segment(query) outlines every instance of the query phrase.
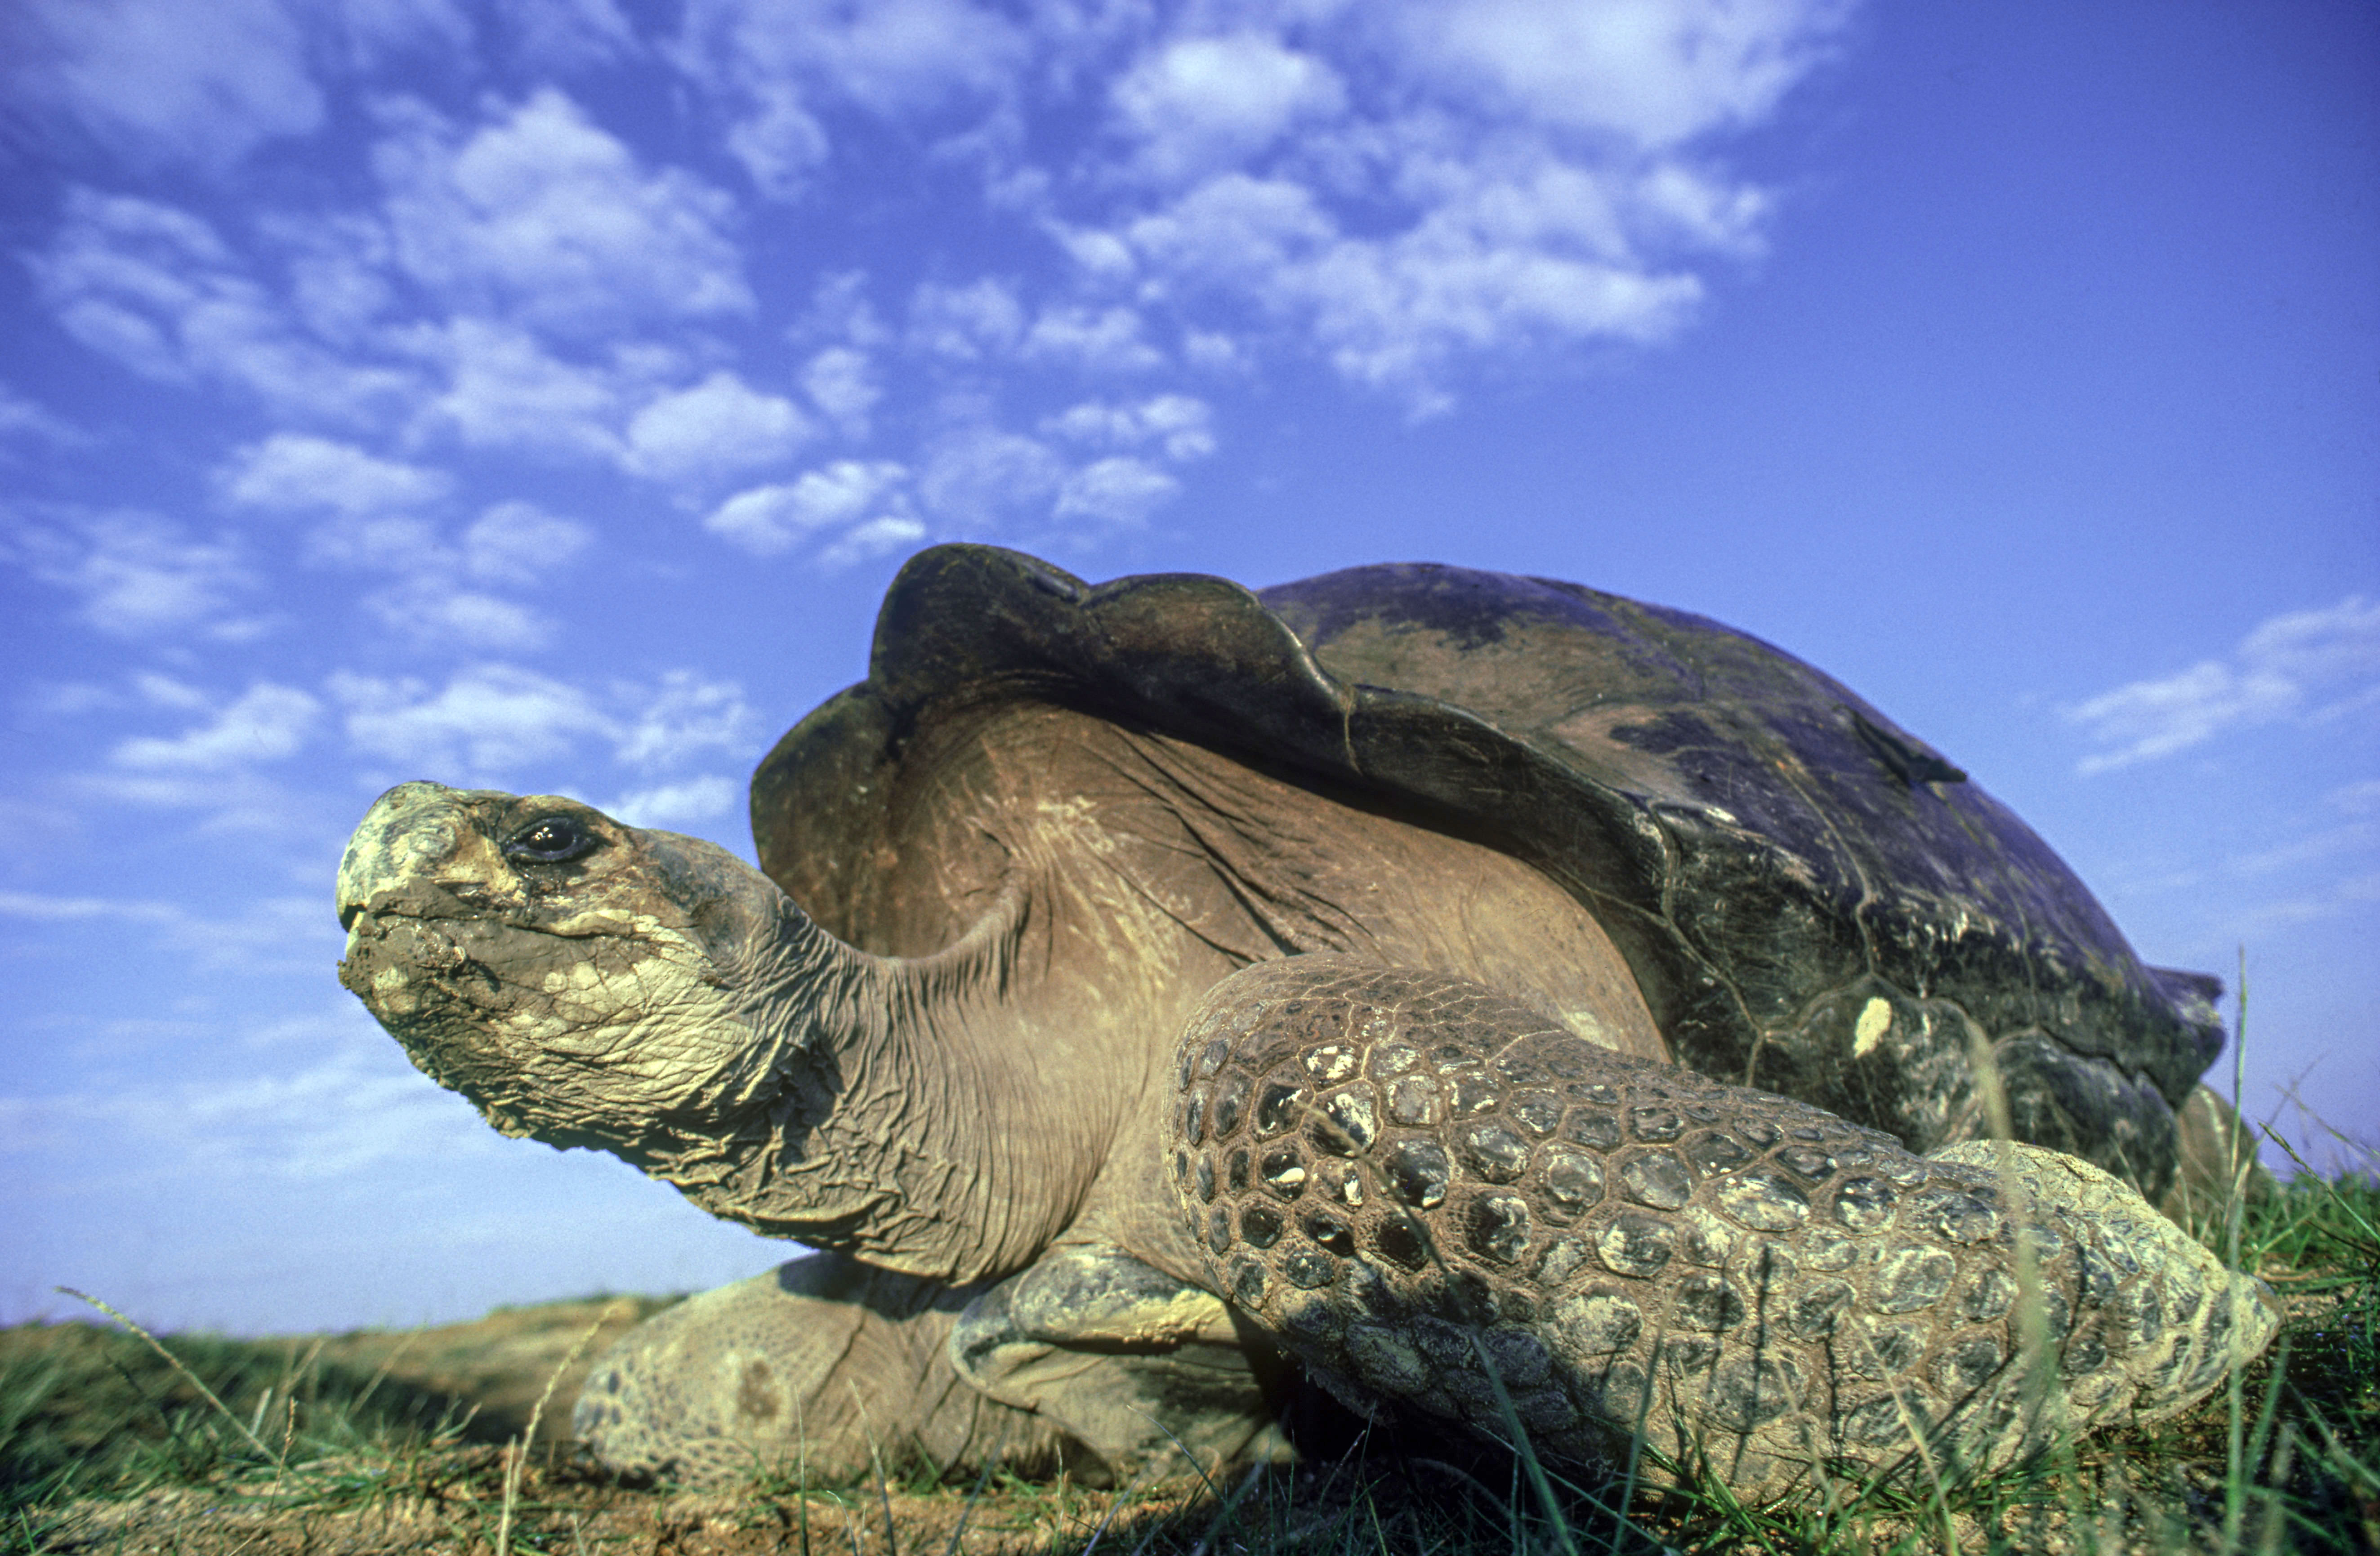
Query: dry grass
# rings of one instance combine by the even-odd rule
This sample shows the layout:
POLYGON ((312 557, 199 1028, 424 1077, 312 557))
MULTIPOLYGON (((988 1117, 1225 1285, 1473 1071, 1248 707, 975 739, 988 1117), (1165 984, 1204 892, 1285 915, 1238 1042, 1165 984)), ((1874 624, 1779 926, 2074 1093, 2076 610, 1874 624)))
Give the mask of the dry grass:
MULTIPOLYGON (((1451 1463, 1378 1442, 1340 1463, 1256 1474, 1235 1482, 1090 1490, 1067 1482, 944 1485, 890 1467, 856 1485, 802 1485, 771 1475, 729 1496, 623 1483, 564 1441, 530 1438, 529 1400, 558 1377, 557 1401, 573 1393, 570 1342, 652 1307, 603 1315, 601 1302, 518 1310, 444 1331, 250 1343, 176 1336, 170 1364, 135 1334, 79 1323, 0 1331, 0 1502, 8 1550, 234 1556, 396 1550, 625 1552, 1057 1553, 1524 1552, 2380 1552, 2380 1186, 2371 1176, 2305 1174, 2242 1216, 2241 1258, 2283 1291, 2290 1318, 2273 1351, 2240 1377, 2238 1449, 2227 1394, 2156 1428, 2092 1440, 2056 1462, 1947 1494, 1881 1491, 1749 1509, 1709 1484, 1664 1492, 1566 1477, 1560 1467, 1484 1450, 1451 1463), (501 1419, 476 1406, 468 1389, 509 1404, 501 1419)), ((2228 1241, 2220 1217, 2200 1234, 2228 1241)))

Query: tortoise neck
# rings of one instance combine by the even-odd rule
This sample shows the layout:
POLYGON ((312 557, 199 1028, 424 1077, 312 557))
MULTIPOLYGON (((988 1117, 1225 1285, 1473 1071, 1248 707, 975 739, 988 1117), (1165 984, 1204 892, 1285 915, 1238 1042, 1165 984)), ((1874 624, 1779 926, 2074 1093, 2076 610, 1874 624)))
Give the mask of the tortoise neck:
POLYGON ((679 1185, 706 1208, 764 1233, 835 1249, 904 1273, 957 1282, 1003 1274, 1032 1261, 1075 1215, 1105 1149, 1097 1135, 1114 1126, 1107 1110, 1063 1093, 1077 1066, 1037 1050, 1019 1020, 1020 945, 1029 917, 1019 891, 944 951, 917 958, 875 955, 841 942, 784 899, 778 935, 750 971, 755 1028, 773 1040, 781 1085, 734 1136, 734 1162, 712 1183, 679 1185))

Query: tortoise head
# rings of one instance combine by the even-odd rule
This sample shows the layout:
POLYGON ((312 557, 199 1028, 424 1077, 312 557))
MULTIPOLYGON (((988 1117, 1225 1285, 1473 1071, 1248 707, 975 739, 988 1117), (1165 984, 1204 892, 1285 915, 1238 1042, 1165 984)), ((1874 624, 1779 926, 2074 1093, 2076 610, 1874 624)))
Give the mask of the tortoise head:
POLYGON ((808 924, 771 881, 716 845, 686 836, 629 827, 576 800, 407 783, 380 796, 351 837, 337 877, 339 916, 349 936, 339 976, 425 1073, 469 1099, 500 1131, 564 1146, 600 1146, 643 1165, 672 1141, 725 1133, 771 1089, 785 1044, 762 1013, 771 990, 781 990, 786 937, 808 924))

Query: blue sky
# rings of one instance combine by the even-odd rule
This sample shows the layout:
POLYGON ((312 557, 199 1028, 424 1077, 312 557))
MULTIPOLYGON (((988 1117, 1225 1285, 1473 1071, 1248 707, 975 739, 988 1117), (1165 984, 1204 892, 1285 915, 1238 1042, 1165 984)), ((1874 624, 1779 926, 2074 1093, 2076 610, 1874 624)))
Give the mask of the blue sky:
POLYGON ((712 1285, 784 1257, 606 1158, 502 1139, 419 1075, 335 983, 331 880, 344 835, 381 787, 411 777, 569 794, 745 850, 743 776, 779 731, 862 671, 873 605, 903 555, 941 539, 1016 544, 1088 577, 1195 569, 1260 585, 1367 561, 1425 558, 1570 578, 1717 616, 1844 679, 2012 806, 2064 853, 2151 962, 2252 975, 2247 1100, 2306 1139, 2285 1087, 2355 1137, 2380 1130, 2380 13, 2361 3, 1866 5, 1805 0, 1178 5, 784 0, 19 0, 0 16, 0 702, 9 727, 0 794, 0 1319, 67 1312, 52 1284, 91 1288, 153 1323, 249 1331, 468 1317, 498 1301, 712 1285))

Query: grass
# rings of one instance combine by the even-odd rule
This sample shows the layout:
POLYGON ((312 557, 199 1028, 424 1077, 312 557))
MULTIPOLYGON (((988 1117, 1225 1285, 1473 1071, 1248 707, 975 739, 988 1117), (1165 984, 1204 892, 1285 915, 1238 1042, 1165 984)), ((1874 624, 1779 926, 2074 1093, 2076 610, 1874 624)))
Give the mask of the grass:
MULTIPOLYGON (((2361 1171, 2301 1174, 2238 1212, 2239 1259, 2275 1283, 2290 1314, 2276 1344, 2227 1391, 2176 1421, 2089 1440, 2048 1463, 1960 1489, 1840 1488, 1761 1509, 1688 1472, 1670 1489, 1588 1477, 1535 1457, 1514 1422, 1515 1453, 1381 1440, 1336 1463, 1252 1473, 1226 1483, 1135 1485, 1114 1492, 995 1477, 953 1485, 917 1466, 880 1465, 858 1482, 816 1483, 794 1466, 725 1495, 620 1482, 564 1445, 534 1447, 535 1427, 491 1433, 466 1403, 382 1366, 370 1371, 324 1356, 322 1343, 172 1338, 169 1358, 137 1333, 79 1322, 0 1331, 0 1550, 251 1552, 430 1549, 503 1551, 780 1550, 825 1553, 1147 1552, 1149 1556, 1442 1551, 1453 1556, 1619 1556, 1624 1552, 2380 1552, 2380 1181, 2367 1154, 2361 1171)), ((2235 1235, 2228 1208, 2212 1208, 2194 1233, 2219 1249, 2235 1235)))

